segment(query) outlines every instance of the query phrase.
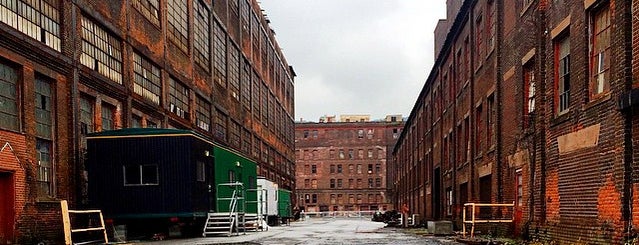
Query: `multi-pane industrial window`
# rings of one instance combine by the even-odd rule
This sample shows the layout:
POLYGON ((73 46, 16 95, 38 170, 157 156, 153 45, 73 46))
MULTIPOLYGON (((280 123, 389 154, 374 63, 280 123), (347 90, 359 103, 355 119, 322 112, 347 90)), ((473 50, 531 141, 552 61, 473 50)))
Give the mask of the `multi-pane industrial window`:
POLYGON ((182 118, 188 119, 189 105, 189 91, 187 87, 181 83, 170 77, 169 80, 169 111, 182 118))
POLYGON ((5 64, 0 63, 0 127, 6 129, 15 130, 19 130, 19 120, 18 114, 19 112, 17 100, 18 85, 17 87, 18 75, 17 70, 5 64))
POLYGON ((215 135, 218 139, 225 140, 226 140, 227 126, 227 116, 220 111, 218 110, 215 117, 216 118, 215 123, 215 135))
POLYGON ((35 110, 36 132, 36 145, 38 165, 38 176, 37 176, 40 187, 40 193, 49 196, 53 196, 53 184, 52 184, 54 172, 52 157, 51 152, 52 154, 53 122, 54 108, 52 103, 53 93, 52 84, 44 79, 36 76, 35 83, 35 110))
POLYGON ((131 123, 130 127, 133 128, 142 128, 142 117, 136 115, 132 115, 131 123))
POLYGON ((251 13, 251 30, 252 38, 253 60, 254 64, 259 67, 260 41, 260 34, 259 30, 260 28, 259 21, 257 16, 254 12, 252 15, 251 13))
POLYGON ((250 65, 248 61, 244 59, 243 60, 242 64, 241 83, 241 102, 244 107, 248 110, 250 110, 251 106, 251 78, 252 70, 250 65))
POLYGON ((139 95, 140 95, 154 103, 158 105, 160 104, 161 86, 160 70, 157 66, 153 65, 150 61, 144 58, 140 55, 134 52, 133 54, 134 68, 134 92, 139 95))
POLYGON ((234 98, 240 100, 239 93, 239 58, 240 54, 239 49, 235 46, 231 44, 229 51, 229 57, 228 72, 229 72, 228 76, 229 84, 230 84, 229 91, 230 95, 234 98))
POLYGON ((51 141, 38 138, 36 140, 36 159, 38 163, 38 174, 37 178, 39 185, 39 190, 42 195, 50 196, 54 196, 54 191, 53 178, 54 172, 52 154, 52 145, 51 141))
POLYGON ((251 93, 252 97, 251 103, 252 103, 253 110, 253 114, 258 121, 261 118, 260 109, 260 94, 261 96, 260 87, 260 81, 258 76, 257 73, 253 73, 252 84, 253 84, 251 93))
POLYGON ((195 53, 194 58, 196 63, 200 64, 208 72, 210 68, 210 17, 209 19, 210 14, 208 9, 202 1, 194 1, 195 8, 194 19, 194 49, 195 53))
POLYGON ((496 138, 494 137, 495 131, 495 117, 496 113, 494 94, 492 94, 487 97, 487 110, 486 114, 487 122, 486 120, 487 140, 487 146, 489 147, 493 146, 494 142, 492 141, 496 138))
POLYGON ((92 99, 90 99, 85 96, 81 96, 80 99, 80 123, 81 133, 83 134, 92 133, 94 130, 94 103, 92 99))
POLYGON ((198 96, 197 98, 196 105, 197 103, 196 112, 196 126, 206 131, 210 131, 211 114, 210 111, 211 107, 209 102, 208 102, 204 99, 198 96))
POLYGON ((159 185, 159 180, 158 165, 123 165, 124 183, 125 186, 140 185, 159 185))
POLYGON ((227 69, 226 65, 227 61, 227 54, 226 39, 226 35, 223 29, 218 22, 214 22, 215 24, 213 25, 214 31, 214 76, 216 81, 222 85, 226 87, 227 69))
POLYGON ((569 106, 570 102, 570 45, 569 36, 566 36, 561 39, 555 42, 555 56, 556 86, 556 113, 561 113, 567 110, 569 106))
POLYGON ((188 13, 187 0, 167 0, 167 11, 168 33, 168 38, 174 42, 180 49, 186 52, 188 51, 188 13))
POLYGON ((476 66, 480 65, 483 58, 483 54, 482 52, 483 48, 482 39, 483 31, 484 25, 483 27, 482 17, 481 12, 476 19, 475 34, 475 54, 476 59, 475 62, 476 66))
POLYGON ((56 7, 60 5, 56 1, 34 0, 2 0, 0 3, 0 21, 14 28, 32 38, 41 42, 57 51, 61 51, 60 32, 60 12, 56 7))
POLYGON ((137 9, 140 13, 152 23, 158 26, 160 25, 159 22, 159 0, 133 0, 132 3, 133 7, 137 9))
POLYGON ((120 41, 97 25, 85 17, 82 17, 82 53, 80 59, 81 64, 96 71, 117 83, 122 84, 122 47, 120 41))
POLYGON ((250 154, 251 148, 251 141, 252 137, 250 131, 246 130, 248 129, 243 129, 242 132, 242 137, 243 141, 242 146, 242 152, 248 155, 250 154))
POLYGON ((241 133, 239 124, 233 121, 231 121, 230 126, 230 145, 234 147, 240 147, 241 142, 240 141, 240 135, 241 133))
POLYGON ((597 9, 592 13, 590 27, 590 72, 591 76, 590 81, 590 95, 593 97, 603 93, 609 91, 610 73, 610 37, 611 33, 610 22, 610 16, 608 4, 597 9))
POLYGON ((115 109, 114 107, 108 104, 104 103, 103 103, 101 107, 101 114, 102 130, 111 130, 115 129, 114 121, 115 109))
POLYGON ((261 112, 262 118, 262 123, 267 126, 268 126, 269 123, 268 118, 268 112, 269 104, 268 99, 269 93, 268 86, 267 88, 266 84, 262 83, 262 87, 261 92, 262 92, 261 99, 262 108, 261 112))

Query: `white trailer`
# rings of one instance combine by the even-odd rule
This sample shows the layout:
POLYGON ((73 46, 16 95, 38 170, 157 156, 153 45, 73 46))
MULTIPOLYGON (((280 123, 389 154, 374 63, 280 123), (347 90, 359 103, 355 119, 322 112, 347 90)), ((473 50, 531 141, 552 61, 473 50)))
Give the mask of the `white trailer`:
POLYGON ((278 185, 275 183, 264 178, 265 177, 258 176, 257 180, 258 194, 258 214, 265 218, 270 223, 274 220, 278 220, 278 192, 278 185))

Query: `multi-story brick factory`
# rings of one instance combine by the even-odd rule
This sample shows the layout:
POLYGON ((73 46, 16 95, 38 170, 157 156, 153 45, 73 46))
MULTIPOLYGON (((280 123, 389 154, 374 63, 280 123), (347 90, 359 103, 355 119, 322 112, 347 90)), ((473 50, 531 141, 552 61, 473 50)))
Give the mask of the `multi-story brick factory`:
MULTIPOLYGON (((572 0, 556 1, 538 0, 516 1, 484 0, 474 1, 448 0, 448 18, 440 21, 435 33, 436 50, 435 63, 406 123, 406 127, 395 146, 389 169, 389 182, 395 194, 393 203, 406 204, 424 220, 450 220, 461 229, 463 203, 497 203, 514 204, 512 225, 483 226, 485 232, 504 231, 530 238, 563 243, 620 244, 637 236, 639 194, 637 139, 638 68, 637 47, 639 43, 638 3, 634 1, 600 0, 572 0)), ((481 208, 479 216, 487 219, 504 215, 493 209, 483 213, 481 208)))
POLYGON ((383 120, 371 121, 369 115, 342 115, 337 123, 334 116, 322 117, 319 123, 315 122, 295 122, 297 203, 306 212, 349 211, 380 211, 394 209, 388 194, 388 188, 386 176, 387 159, 389 159, 392 148, 400 134, 403 127, 402 115, 388 116, 383 120))
POLYGON ((60 243, 62 234, 59 200, 68 200, 72 208, 83 207, 86 201, 86 175, 84 161, 87 133, 123 128, 140 127, 172 128, 193 130, 258 162, 258 174, 288 189, 294 188, 294 73, 281 52, 266 18, 256 0, 177 0, 171 1, 149 0, 116 1, 24 0, 7 0, 0 2, 0 154, 0 243, 36 244, 40 242, 60 243))

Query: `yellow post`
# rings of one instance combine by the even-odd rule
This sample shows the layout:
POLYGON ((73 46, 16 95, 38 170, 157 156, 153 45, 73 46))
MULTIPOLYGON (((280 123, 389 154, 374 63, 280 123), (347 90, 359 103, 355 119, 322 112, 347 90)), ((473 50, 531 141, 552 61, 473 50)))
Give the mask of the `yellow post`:
POLYGON ((72 244, 71 233, 71 227, 69 214, 68 209, 68 205, 66 200, 62 200, 61 203, 62 218, 64 231, 65 243, 66 245, 70 245, 72 244))

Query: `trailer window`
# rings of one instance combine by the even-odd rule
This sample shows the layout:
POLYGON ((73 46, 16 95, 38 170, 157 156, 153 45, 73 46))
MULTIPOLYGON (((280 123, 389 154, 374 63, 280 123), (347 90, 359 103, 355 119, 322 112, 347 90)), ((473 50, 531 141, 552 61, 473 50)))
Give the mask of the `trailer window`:
POLYGON ((205 177, 205 163, 200 161, 198 161, 197 164, 196 169, 197 167, 197 174, 196 172, 197 177, 197 181, 204 182, 206 178, 205 177))
POLYGON ((158 165, 123 165, 124 179, 124 186, 139 185, 158 185, 159 181, 158 180, 158 165))

